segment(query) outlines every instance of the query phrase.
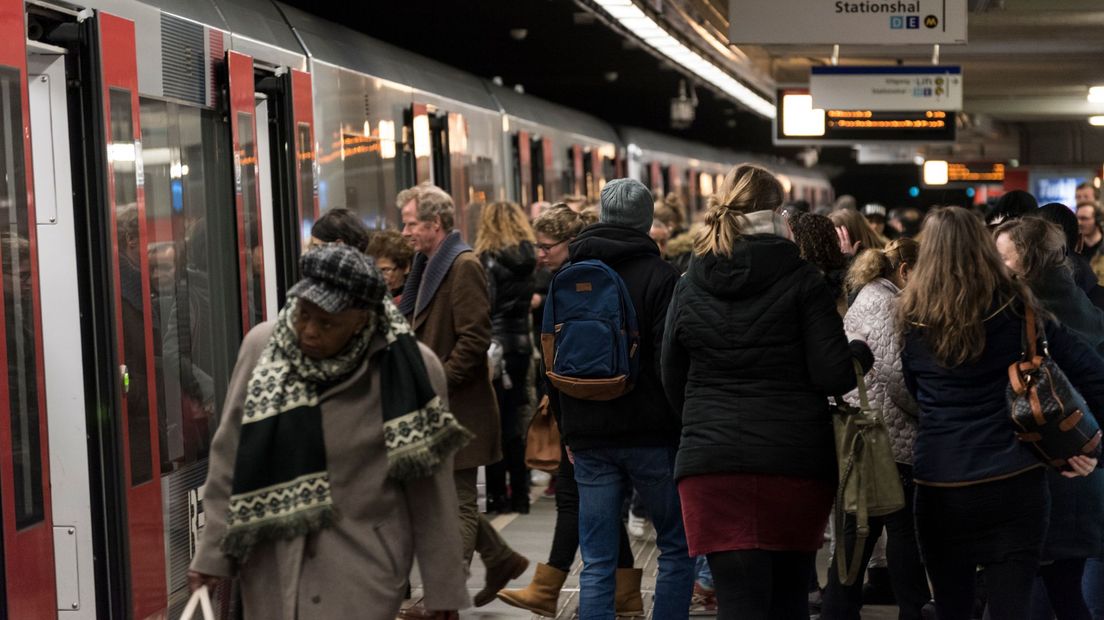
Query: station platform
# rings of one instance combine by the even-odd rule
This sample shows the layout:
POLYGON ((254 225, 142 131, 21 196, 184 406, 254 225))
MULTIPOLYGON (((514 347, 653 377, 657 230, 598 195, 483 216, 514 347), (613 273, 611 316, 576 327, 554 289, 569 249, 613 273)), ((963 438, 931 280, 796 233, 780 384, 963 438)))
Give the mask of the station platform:
MULTIPOLYGON (((543 487, 535 487, 530 515, 511 514, 496 516, 491 522, 515 550, 530 560, 530 567, 520 578, 510 583, 509 588, 524 588, 531 579, 537 563, 546 561, 550 548, 556 513, 554 498, 543 496, 543 487)), ((652 611, 658 553, 654 540, 654 531, 650 531, 645 539, 631 539, 636 566, 644 569, 642 588, 647 620, 653 620, 652 611)), ((497 600, 485 606, 461 611, 460 618, 466 620, 540 619, 544 617, 511 607, 497 600)), ((579 577, 583 562, 577 557, 560 596, 557 620, 570 620, 575 617, 578 604, 579 577)), ((898 617, 897 608, 893 606, 866 606, 862 613, 863 620, 890 620, 898 617)), ((473 596, 480 591, 484 582, 484 568, 477 555, 472 564, 468 587, 473 596)), ((818 568, 821 583, 825 583, 829 549, 827 545, 818 553, 818 568)), ((421 589, 420 577, 415 570, 411 577, 413 598, 403 606, 420 601, 421 589)), ((696 615, 692 618, 715 619, 715 615, 696 615)))

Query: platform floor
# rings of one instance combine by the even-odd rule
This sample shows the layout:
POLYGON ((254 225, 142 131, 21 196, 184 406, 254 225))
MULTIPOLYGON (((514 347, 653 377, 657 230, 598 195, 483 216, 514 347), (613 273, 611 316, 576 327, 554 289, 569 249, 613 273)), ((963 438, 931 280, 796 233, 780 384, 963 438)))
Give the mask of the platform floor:
MULTIPOLYGON (((530 559, 530 567, 521 577, 510 584, 509 588, 521 588, 528 584, 534 572, 536 563, 546 561, 550 549, 555 517, 555 507, 553 498, 541 497, 533 501, 530 515, 505 515, 494 517, 492 524, 515 550, 530 559)), ((643 592, 648 619, 652 619, 651 610, 657 566, 658 553, 653 539, 633 540, 635 566, 644 568, 643 592)), ((461 620, 539 619, 543 617, 509 606, 497 600, 484 607, 465 610, 460 613, 461 620)), ((578 602, 579 573, 581 569, 581 561, 577 559, 561 594, 557 619, 570 620, 574 617, 578 602)), ((864 620, 891 620, 897 617, 897 608, 889 606, 867 606, 861 615, 864 620)), ((477 556, 473 561, 468 586, 473 597, 482 587, 484 578, 483 567, 477 556)), ((818 557, 818 565, 822 584, 825 580, 828 549, 823 549, 818 557)), ((414 601, 420 600, 421 588, 420 579, 416 571, 412 576, 414 601)), ((715 616, 693 616, 707 619, 715 616)))

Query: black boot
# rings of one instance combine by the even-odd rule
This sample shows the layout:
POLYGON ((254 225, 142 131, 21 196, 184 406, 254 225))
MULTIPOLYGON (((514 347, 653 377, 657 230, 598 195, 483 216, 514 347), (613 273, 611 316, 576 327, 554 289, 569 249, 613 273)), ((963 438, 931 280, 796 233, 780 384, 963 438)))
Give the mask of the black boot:
POLYGON ((509 499, 505 496, 495 496, 493 497, 488 497, 487 500, 485 514, 506 514, 509 510, 509 499))

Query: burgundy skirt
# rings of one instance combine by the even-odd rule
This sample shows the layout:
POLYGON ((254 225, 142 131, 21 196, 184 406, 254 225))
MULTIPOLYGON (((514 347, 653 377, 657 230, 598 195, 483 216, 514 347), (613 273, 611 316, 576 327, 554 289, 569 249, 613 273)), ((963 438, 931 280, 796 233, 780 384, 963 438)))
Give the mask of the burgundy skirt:
POLYGON ((720 473, 691 476, 681 479, 678 484, 690 556, 699 556, 715 552, 754 549, 815 552, 823 545, 823 536, 835 494, 834 485, 826 481, 785 476, 741 473, 720 473))

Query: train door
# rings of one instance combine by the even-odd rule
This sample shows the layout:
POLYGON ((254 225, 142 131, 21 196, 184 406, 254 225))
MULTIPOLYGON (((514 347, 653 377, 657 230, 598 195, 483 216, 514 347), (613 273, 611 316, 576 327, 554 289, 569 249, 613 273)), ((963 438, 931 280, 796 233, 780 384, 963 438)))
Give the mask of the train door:
POLYGON ((57 607, 50 485, 50 469, 43 362, 41 307, 41 280, 37 254, 39 245, 33 190, 24 9, 22 0, 1 0, 0 5, 0 279, 3 293, 0 297, 0 419, 0 547, 2 551, 0 601, 0 619, 43 618, 57 615, 57 607))
POLYGON ((570 186, 566 191, 575 195, 583 195, 586 188, 584 168, 583 149, 580 145, 574 145, 569 148, 568 154, 571 165, 570 186))
POLYGON ((534 146, 533 153, 535 176, 539 177, 538 193, 537 200, 551 202, 557 198, 553 176, 553 142, 551 137, 543 136, 534 146))

